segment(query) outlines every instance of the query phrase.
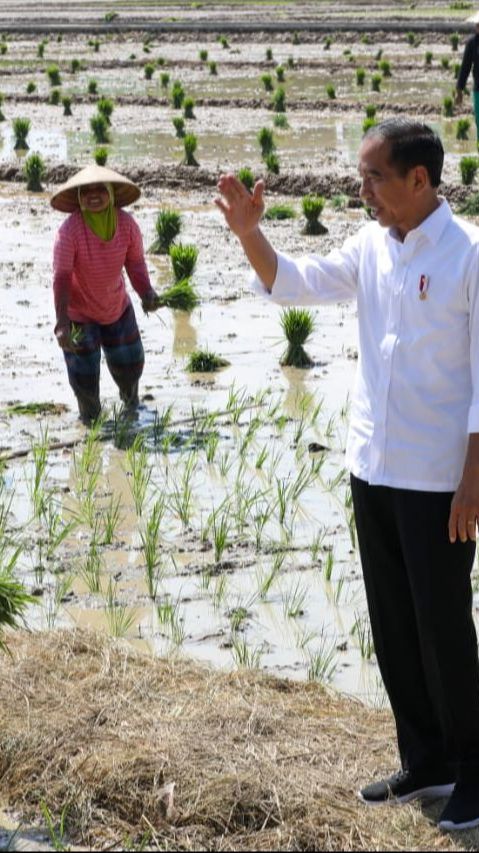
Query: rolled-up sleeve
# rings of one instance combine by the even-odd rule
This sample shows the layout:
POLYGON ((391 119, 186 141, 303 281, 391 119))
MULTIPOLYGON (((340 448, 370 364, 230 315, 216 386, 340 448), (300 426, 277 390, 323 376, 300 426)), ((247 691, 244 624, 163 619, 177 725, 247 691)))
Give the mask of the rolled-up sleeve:
POLYGON ((359 233, 347 239, 341 248, 335 249, 325 256, 310 254, 295 259, 283 253, 277 253, 277 272, 270 294, 259 277, 255 275, 251 282, 253 290, 267 299, 282 305, 311 305, 352 300, 356 298, 362 235, 359 233))
POLYGON ((144 254, 142 235, 138 224, 131 217, 131 237, 125 260, 125 267, 134 290, 142 297, 149 293, 152 288, 144 254))

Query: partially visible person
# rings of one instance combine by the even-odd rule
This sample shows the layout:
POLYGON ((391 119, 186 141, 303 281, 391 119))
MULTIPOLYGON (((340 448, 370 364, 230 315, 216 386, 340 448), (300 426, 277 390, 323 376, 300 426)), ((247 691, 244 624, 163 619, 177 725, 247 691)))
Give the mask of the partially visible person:
POLYGON ((144 312, 157 310, 157 295, 151 284, 145 260, 141 232, 132 215, 122 209, 140 197, 140 189, 127 178, 108 168, 94 165, 81 170, 55 192, 50 200, 54 209, 71 214, 57 231, 54 247, 53 264, 53 282, 56 323, 54 331, 59 345, 63 350, 69 381, 77 400, 80 418, 87 426, 100 415, 100 358, 103 349, 109 371, 119 389, 120 397, 126 409, 134 409, 138 404, 138 388, 144 365, 144 351, 132 304, 126 289, 123 268, 127 272, 133 287, 140 297, 144 312))
POLYGON ((479 12, 468 18, 468 22, 472 23, 474 27, 474 35, 470 36, 465 45, 463 55, 462 62, 456 86, 456 104, 461 105, 463 101, 463 93, 470 73, 472 68, 473 82, 473 89, 472 96, 477 138, 479 141, 479 12))

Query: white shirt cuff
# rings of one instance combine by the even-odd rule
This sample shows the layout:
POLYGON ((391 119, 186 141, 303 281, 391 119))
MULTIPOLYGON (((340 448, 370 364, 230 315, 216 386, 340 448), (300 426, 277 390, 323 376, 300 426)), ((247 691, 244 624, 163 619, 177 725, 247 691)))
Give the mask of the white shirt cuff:
POLYGON ((254 292, 270 301, 278 302, 281 304, 296 304, 298 301, 298 289, 296 281, 298 274, 297 265, 290 257, 279 252, 276 252, 277 260, 277 270, 275 279, 273 283, 271 292, 269 292, 258 275, 254 274, 250 280, 251 286, 254 292))
POLYGON ((475 404, 470 407, 468 415, 468 433, 479 433, 479 404, 475 404))

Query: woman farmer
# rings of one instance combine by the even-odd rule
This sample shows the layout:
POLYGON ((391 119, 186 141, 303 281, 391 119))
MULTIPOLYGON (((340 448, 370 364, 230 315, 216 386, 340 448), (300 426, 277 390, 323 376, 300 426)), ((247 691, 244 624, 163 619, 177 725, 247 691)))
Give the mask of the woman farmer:
POLYGON ((120 397, 125 407, 134 409, 138 404, 138 386, 144 363, 144 352, 132 304, 126 290, 123 267, 127 272, 132 285, 140 297, 144 311, 149 312, 157 308, 157 296, 151 285, 145 261, 140 229, 134 218, 122 208, 138 199, 141 191, 133 182, 108 168, 92 165, 81 170, 51 196, 51 204, 57 210, 71 214, 58 230, 55 241, 53 264, 53 284, 56 315, 55 335, 64 355, 70 384, 76 396, 81 420, 88 425, 100 414, 101 407, 99 394, 100 362, 102 348, 110 372, 119 389, 120 397))

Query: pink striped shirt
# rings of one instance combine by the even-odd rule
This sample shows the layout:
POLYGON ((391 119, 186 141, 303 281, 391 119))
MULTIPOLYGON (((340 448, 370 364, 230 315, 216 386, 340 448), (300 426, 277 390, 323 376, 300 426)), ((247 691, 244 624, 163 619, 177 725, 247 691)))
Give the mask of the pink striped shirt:
POLYGON ((54 277, 53 282, 55 307, 58 321, 95 322, 106 325, 117 321, 131 302, 126 290, 123 269, 125 267, 134 290, 142 297, 152 290, 144 255, 140 228, 131 215, 122 209, 117 209, 117 232, 111 241, 103 241, 92 232, 84 222, 80 211, 76 211, 69 216, 58 230, 54 245, 53 268, 54 277))

